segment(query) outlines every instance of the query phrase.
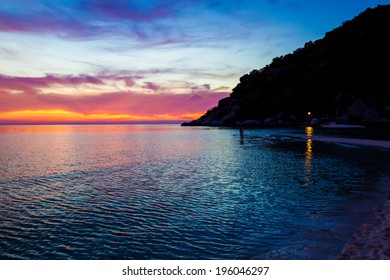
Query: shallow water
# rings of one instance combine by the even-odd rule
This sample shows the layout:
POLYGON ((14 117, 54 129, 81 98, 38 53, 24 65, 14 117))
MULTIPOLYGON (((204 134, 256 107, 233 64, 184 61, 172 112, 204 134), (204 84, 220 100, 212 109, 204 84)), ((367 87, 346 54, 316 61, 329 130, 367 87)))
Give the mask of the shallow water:
POLYGON ((381 177, 388 175, 388 149, 349 147, 313 142, 310 137, 317 132, 308 128, 288 130, 305 134, 307 141, 298 141, 281 136, 286 130, 246 130, 243 140, 235 129, 181 127, 176 125, 81 125, 77 126, 0 126, 0 259, 17 259, 326 259, 335 258, 359 227, 372 213, 372 209, 387 192, 375 186, 381 177))

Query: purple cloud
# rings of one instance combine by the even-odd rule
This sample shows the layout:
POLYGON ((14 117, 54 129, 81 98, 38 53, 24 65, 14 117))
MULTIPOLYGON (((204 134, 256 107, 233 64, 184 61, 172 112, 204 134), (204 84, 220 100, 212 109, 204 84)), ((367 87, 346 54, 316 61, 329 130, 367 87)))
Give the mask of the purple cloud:
POLYGON ((191 86, 192 92, 208 92, 212 89, 211 88, 209 84, 205 84, 201 85, 197 85, 191 86))
POLYGON ((0 31, 7 32, 28 32, 50 34, 55 34, 61 37, 76 37, 74 38, 90 37, 99 31, 103 32, 102 28, 88 24, 87 22, 82 22, 73 17, 60 14, 53 12, 47 12, 35 14, 31 14, 27 12, 23 12, 20 14, 7 14, 0 11, 0 31))
POLYGON ((0 113, 4 112, 30 110, 49 110, 58 109, 80 113, 85 115, 105 113, 112 114, 125 114, 151 116, 167 114, 172 115, 181 115, 204 112, 208 109, 216 105, 220 99, 229 95, 225 92, 217 92, 213 93, 207 92, 197 92, 195 96, 193 93, 173 94, 140 94, 129 92, 115 92, 103 94, 96 96, 82 95, 76 96, 52 94, 40 94, 32 95, 24 93, 20 94, 13 94, 0 90, 0 97, 2 101, 0 104, 0 113))
POLYGON ((103 80, 99 77, 87 76, 75 76, 69 75, 63 76, 48 74, 43 77, 13 77, 0 74, 0 89, 7 90, 15 90, 29 94, 34 94, 38 93, 40 89, 47 88, 54 84, 58 84, 68 86, 75 86, 83 84, 92 84, 99 85, 104 84, 103 80))
MULTIPOLYGON (((174 16, 180 5, 158 1, 147 5, 141 1, 117 0, 118 1, 95 0, 79 1, 54 4, 47 2, 33 2, 27 8, 24 2, 14 2, 14 10, 7 10, 4 8, 0 7, 0 31, 7 32, 23 32, 53 34, 60 37, 79 38, 88 38, 98 36, 113 34, 117 34, 134 37, 144 41, 152 36, 148 33, 158 34, 157 30, 153 31, 156 27, 144 25, 162 19, 174 16)), ((161 40, 163 44, 168 44, 175 41, 175 38, 161 40)))
POLYGON ((122 73, 116 76, 105 73, 95 76, 47 75, 43 77, 13 77, 4 75, 0 75, 0 112, 7 112, 29 110, 50 110, 57 109, 80 113, 85 115, 105 113, 112 114, 125 114, 145 116, 170 115, 175 116, 205 112, 208 109, 216 105, 220 99, 228 96, 228 92, 220 91, 210 91, 210 85, 206 84, 197 86, 192 84, 187 87, 188 89, 179 94, 169 93, 169 88, 162 88, 157 84, 150 82, 144 82, 145 89, 156 91, 163 90, 164 94, 152 94, 140 93, 129 91, 117 91, 96 95, 86 95, 80 94, 68 95, 58 94, 54 92, 50 94, 42 94, 40 89, 49 88, 58 84, 71 87, 86 84, 101 85, 111 81, 124 81, 128 86, 132 86, 141 76, 122 73))
POLYGON ((150 82, 145 82, 145 88, 153 91, 157 91, 161 89, 161 87, 154 83, 150 82))
POLYGON ((10 32, 48 34, 52 34, 61 38, 88 39, 97 37, 117 35, 129 37, 140 41, 149 43, 148 47, 176 44, 184 42, 188 43, 188 39, 194 36, 186 36, 186 26, 163 23, 165 19, 186 18, 193 12, 198 13, 201 8, 206 9, 209 5, 208 1, 198 0, 192 0, 188 1, 180 0, 174 2, 170 1, 146 1, 124 0, 109 1, 105 0, 79 0, 58 2, 52 1, 36 0, 27 4, 23 1, 13 1, 12 10, 0 5, 0 32, 10 32))

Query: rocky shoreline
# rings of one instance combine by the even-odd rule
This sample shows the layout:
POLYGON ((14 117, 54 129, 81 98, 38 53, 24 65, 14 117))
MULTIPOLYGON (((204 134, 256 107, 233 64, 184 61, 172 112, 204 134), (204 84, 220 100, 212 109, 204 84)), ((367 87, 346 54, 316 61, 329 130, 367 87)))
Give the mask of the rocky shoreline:
MULTIPOLYGON (((239 127, 237 126, 252 127, 283 126, 300 126, 304 125, 319 126, 354 126, 388 128, 390 127, 390 119, 383 115, 373 106, 367 105, 368 102, 361 99, 354 101, 351 105, 343 107, 340 103, 342 96, 337 96, 334 101, 337 111, 343 111, 343 114, 336 114, 332 116, 319 116, 312 112, 307 112, 304 114, 289 114, 281 110, 277 114, 261 119, 255 119, 241 118, 242 112, 238 101, 228 97, 220 100, 217 106, 209 110, 206 114, 195 120, 180 124, 183 126, 218 126, 239 127)), ((386 113, 390 113, 390 108, 387 108, 386 113)))

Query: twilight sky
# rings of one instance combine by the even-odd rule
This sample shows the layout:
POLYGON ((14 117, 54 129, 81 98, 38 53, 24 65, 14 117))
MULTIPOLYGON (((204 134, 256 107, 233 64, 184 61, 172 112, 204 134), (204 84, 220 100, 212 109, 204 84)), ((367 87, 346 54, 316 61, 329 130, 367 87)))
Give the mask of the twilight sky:
POLYGON ((308 41, 322 38, 324 34, 367 8, 389 3, 389 1, 349 0, 326 0, 322 1, 296 0, 226 0, 222 1, 192 0, 184 1, 118 0, 0 0, 0 123, 59 122, 98 122, 187 120, 197 118, 208 109, 216 105, 219 99, 228 96, 242 75, 252 70, 261 68, 272 61, 273 57, 291 52, 308 41))

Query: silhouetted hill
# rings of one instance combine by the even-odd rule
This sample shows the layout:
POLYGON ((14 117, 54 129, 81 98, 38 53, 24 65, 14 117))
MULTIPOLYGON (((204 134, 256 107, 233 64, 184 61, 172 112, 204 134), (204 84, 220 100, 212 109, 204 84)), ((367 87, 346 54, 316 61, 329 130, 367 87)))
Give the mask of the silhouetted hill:
POLYGON ((369 8, 350 21, 346 21, 339 27, 329 32, 321 39, 314 42, 307 42, 304 46, 287 55, 274 58, 270 64, 259 70, 255 70, 241 77, 239 83, 228 97, 219 101, 218 106, 211 109, 199 119, 182 125, 237 125, 242 122, 247 125, 298 124, 310 122, 314 124, 329 122, 346 123, 383 124, 387 123, 390 116, 390 5, 381 5, 373 9, 369 8))

